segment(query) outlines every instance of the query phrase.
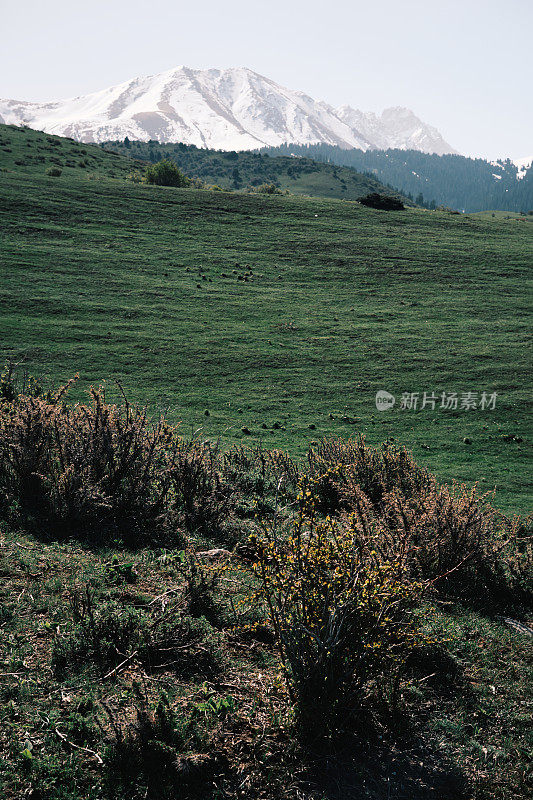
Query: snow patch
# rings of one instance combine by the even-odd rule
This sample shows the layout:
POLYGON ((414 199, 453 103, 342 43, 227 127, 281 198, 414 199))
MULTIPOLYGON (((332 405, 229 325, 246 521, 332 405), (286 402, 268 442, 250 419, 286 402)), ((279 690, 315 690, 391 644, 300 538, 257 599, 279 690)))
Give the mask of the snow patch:
POLYGON ((533 167, 533 157, 525 157, 525 158, 513 160, 514 165, 517 167, 517 179, 520 180, 524 178, 529 168, 533 167))

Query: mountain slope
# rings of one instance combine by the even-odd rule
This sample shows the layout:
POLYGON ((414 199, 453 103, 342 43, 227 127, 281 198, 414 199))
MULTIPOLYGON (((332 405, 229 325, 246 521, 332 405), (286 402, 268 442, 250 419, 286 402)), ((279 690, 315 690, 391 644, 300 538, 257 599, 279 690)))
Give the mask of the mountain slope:
POLYGON ((71 393, 74 400, 86 399, 84 389, 109 377, 110 400, 116 390, 112 378, 119 380, 132 399, 150 404, 154 414, 164 407, 187 437, 199 429, 213 442, 264 441, 265 445, 301 453, 310 441, 329 435, 367 434, 372 444, 393 437, 414 449, 414 455, 444 480, 475 481, 484 476, 487 489, 498 486, 497 502, 514 510, 531 506, 526 479, 528 450, 512 437, 527 439, 526 415, 517 413, 528 403, 527 280, 531 260, 529 224, 417 210, 382 212, 339 200, 159 187, 65 169, 59 179, 21 169, 0 174, 1 281, 0 363, 10 357, 31 374, 50 378, 54 387, 79 371, 80 381, 71 393), (402 392, 429 392, 498 391, 498 405, 491 411, 401 410, 402 392), (398 397, 393 411, 376 412, 375 394, 383 388, 398 397), (473 442, 465 449, 464 436, 473 442))
POLYGON ((393 186, 405 195, 412 195, 419 204, 451 206, 456 209, 468 211, 482 211, 488 209, 510 211, 528 211, 533 209, 533 166, 526 166, 532 160, 527 158, 514 162, 507 160, 489 162, 482 159, 474 159, 454 154, 435 155, 414 150, 394 149, 365 151, 358 149, 349 150, 324 144, 306 146, 288 145, 262 150, 272 156, 302 157, 340 166, 350 167, 362 173, 371 175, 383 183, 393 186))
POLYGON ((385 109, 379 117, 373 113, 364 113, 349 106, 342 106, 337 112, 339 117, 353 128, 358 130, 369 140, 373 142, 374 147, 369 149, 386 149, 390 148, 405 149, 413 149, 428 153, 441 154, 455 152, 442 138, 437 129, 424 123, 409 109, 400 107, 385 109))
MULTIPOLYGON (((517 178, 522 179, 533 166, 533 157, 523 157, 525 158, 511 160, 512 162, 517 168, 517 178)), ((503 162, 498 162, 496 163, 500 164, 503 162)))
POLYGON ((142 141, 181 142, 202 147, 231 150, 246 150, 292 142, 304 144, 320 142, 345 148, 360 148, 364 150, 387 147, 413 148, 436 153, 455 152, 435 129, 425 124, 407 109, 389 108, 379 117, 344 106, 336 109, 301 92, 290 90, 246 68, 195 70, 181 66, 156 75, 134 79, 102 91, 66 100, 47 103, 34 103, 12 100, 0 100, 0 123, 23 124, 54 134, 73 137, 84 142, 97 142, 128 138, 142 141))

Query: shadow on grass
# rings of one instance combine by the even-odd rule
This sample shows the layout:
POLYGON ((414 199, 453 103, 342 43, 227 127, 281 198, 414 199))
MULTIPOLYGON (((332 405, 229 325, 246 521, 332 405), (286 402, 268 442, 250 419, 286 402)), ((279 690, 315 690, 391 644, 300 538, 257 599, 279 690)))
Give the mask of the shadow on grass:
POLYGON ((317 796, 324 800, 462 800, 468 797, 466 777, 435 745, 426 741, 421 733, 411 729, 403 732, 401 736, 378 732, 376 728, 371 732, 366 728, 366 741, 346 740, 335 755, 315 755, 309 769, 309 776, 318 792, 317 796))

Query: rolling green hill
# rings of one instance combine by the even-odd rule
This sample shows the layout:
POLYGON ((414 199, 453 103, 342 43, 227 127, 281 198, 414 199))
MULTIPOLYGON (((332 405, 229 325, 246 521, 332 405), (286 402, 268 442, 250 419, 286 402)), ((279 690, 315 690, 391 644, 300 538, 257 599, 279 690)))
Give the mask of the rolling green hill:
POLYGON ((1 355, 54 382, 81 372, 76 397, 91 383, 120 378, 131 396, 155 409, 164 406, 187 434, 196 431, 225 443, 254 440, 302 454, 309 442, 324 435, 365 433, 372 443, 392 437, 404 443, 443 480, 476 481, 496 492, 496 503, 519 511, 527 506, 526 463, 528 359, 526 347, 527 305, 524 288, 531 257, 531 226, 512 220, 484 219, 418 210, 379 212, 345 201, 159 188, 107 177, 110 172, 126 174, 126 159, 68 141, 33 153, 41 134, 16 130, 21 152, 28 137, 26 164, 14 165, 15 147, 0 149, 2 206, 1 355), (463 392, 498 393, 495 410, 447 410, 421 406, 423 393, 463 392), (373 398, 383 388, 398 398, 392 411, 378 413, 373 398), (77 149, 93 154, 92 169, 67 166, 77 149), (65 171, 57 179, 40 173, 56 152, 65 171), (417 410, 400 410, 403 392, 419 394, 417 410))
POLYGON ((310 159, 272 158, 266 155, 207 150, 185 145, 161 145, 155 142, 146 143, 138 142, 114 142, 102 147, 21 127, 0 125, 0 168, 27 174, 45 174, 48 170, 61 169, 65 176, 126 178, 136 172, 141 174, 149 163, 166 158, 175 161, 188 176, 227 190, 252 190, 261 184, 272 183, 282 190, 299 195, 320 196, 355 200, 371 192, 386 193, 399 196, 397 192, 388 188, 370 176, 363 175, 350 168, 337 167, 315 162, 310 159))
POLYGON ((360 173, 348 167, 339 167, 314 161, 308 158, 276 157, 248 152, 228 152, 205 149, 183 144, 160 144, 156 142, 126 141, 107 142, 103 147, 124 155, 151 162, 167 158, 172 160, 190 177, 201 179, 205 183, 218 185, 224 189, 249 190, 266 183, 272 183, 282 190, 288 190, 291 194, 317 196, 354 200, 372 192, 399 195, 397 191, 386 187, 372 176, 360 173))
POLYGON ((0 125, 0 169, 27 175, 31 174, 44 175, 47 170, 59 169, 64 173, 63 178, 77 176, 89 179, 95 177, 126 177, 131 173, 133 166, 131 160, 102 150, 98 146, 76 142, 72 139, 47 134, 43 132, 16 126, 0 125))

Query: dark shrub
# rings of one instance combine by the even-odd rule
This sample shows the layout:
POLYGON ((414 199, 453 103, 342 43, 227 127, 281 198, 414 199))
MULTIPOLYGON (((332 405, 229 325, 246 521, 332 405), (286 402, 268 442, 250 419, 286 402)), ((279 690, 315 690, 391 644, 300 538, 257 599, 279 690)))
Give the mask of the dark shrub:
POLYGON ((382 557, 388 559, 391 543, 403 541, 409 554, 406 563, 413 578, 432 581, 441 592, 461 597, 493 597, 507 585, 524 598, 529 594, 531 585, 531 549, 527 547, 527 537, 520 535, 520 521, 508 519, 494 510, 483 495, 479 495, 475 488, 440 486, 431 474, 419 467, 405 448, 388 443, 376 448, 365 445, 364 437, 354 440, 337 438, 325 439, 308 453, 311 486, 316 507, 321 513, 342 515, 356 513, 359 517, 371 515, 380 526, 382 532, 380 550, 382 557))
POLYGON ((379 194, 377 193, 371 193, 359 199, 359 201, 362 205, 372 208, 382 210, 404 210, 404 204, 397 198, 379 194))
POLYGON ((214 677, 220 670, 223 659, 217 632, 205 618, 195 619, 177 612, 164 615, 154 620, 139 611, 112 601, 97 600, 92 589, 88 586, 82 590, 75 590, 70 594, 71 620, 67 627, 63 626, 55 639, 52 654, 52 667, 57 678, 63 680, 71 673, 88 669, 92 671, 96 670, 101 677, 111 672, 122 663, 139 662, 147 671, 171 670, 184 680, 194 677, 214 677))
POLYGON ((216 638, 216 632, 205 618, 195 619, 189 616, 181 616, 175 619, 164 619, 144 631, 143 640, 139 647, 139 660, 148 671, 170 670, 183 679, 188 680, 194 677, 212 678, 220 672, 222 663, 222 652, 216 638))
POLYGON ((174 507, 188 530, 205 532, 217 528, 229 512, 229 491, 223 483, 219 465, 218 449, 210 444, 192 440, 188 442, 181 441, 176 449, 173 466, 170 474, 174 499, 174 507))
POLYGON ((435 481, 428 472, 417 465, 409 452, 405 448, 389 444, 373 447, 366 444, 364 437, 353 439, 343 439, 339 437, 323 439, 307 453, 311 477, 318 482, 315 487, 320 509, 325 513, 335 513, 341 510, 353 510, 353 491, 358 486, 376 508, 380 507, 385 496, 393 490, 400 490, 405 497, 418 495, 435 481))
MULTIPOLYGON (((12 399, 0 400, 0 488, 7 504, 17 503, 21 508, 69 529, 94 533, 96 528, 103 536, 115 530, 135 542, 146 536, 151 539, 165 535, 172 528, 175 512, 169 497, 173 487, 175 462, 179 441, 174 429, 161 420, 150 422, 145 410, 125 403, 122 407, 105 403, 103 391, 91 389, 91 405, 66 406, 63 401, 71 382, 55 395, 44 397, 15 393, 12 399)), ((1 393, 8 399, 13 390, 6 381, 1 393)))

